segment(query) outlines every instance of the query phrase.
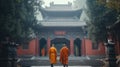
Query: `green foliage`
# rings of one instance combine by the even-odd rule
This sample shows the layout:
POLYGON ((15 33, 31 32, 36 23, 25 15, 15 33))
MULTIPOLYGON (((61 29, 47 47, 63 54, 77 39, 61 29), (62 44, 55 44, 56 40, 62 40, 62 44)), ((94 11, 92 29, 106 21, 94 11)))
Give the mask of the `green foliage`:
MULTIPOLYGON (((114 22, 118 22, 120 21, 120 0, 107 0, 109 1, 105 0, 98 0, 98 3, 102 5, 103 5, 108 8, 113 9, 116 11, 117 16, 113 16, 118 19, 114 22)), ((112 35, 113 33, 114 38, 119 40, 120 42, 120 38, 119 33, 120 35, 119 28, 119 23, 115 24, 117 23, 112 24, 114 25, 110 25, 112 29, 111 30, 112 35)), ((113 15, 114 15, 114 14, 113 13, 113 15)), ((110 17, 110 19, 111 19, 111 18, 110 17)))
POLYGON ((35 2, 36 4, 36 0, 0 0, 0 41, 3 41, 5 37, 10 37, 11 40, 19 43, 20 42, 24 42, 28 40, 30 40, 31 37, 29 36, 35 32, 37 31, 34 31, 35 27, 37 24, 36 18, 35 18, 34 14, 35 10, 34 6, 36 5, 35 2))
POLYGON ((107 0, 109 1, 105 0, 98 0, 99 3, 103 4, 107 7, 109 8, 116 9, 119 13, 120 11, 120 0, 107 0))
POLYGON ((117 15, 118 15, 116 11, 111 9, 106 8, 104 5, 100 5, 97 1, 98 0, 88 0, 86 1, 87 7, 86 12, 89 18, 88 22, 87 20, 88 24, 87 22, 88 28, 88 34, 90 39, 94 42, 100 42, 101 41, 106 42, 107 40, 107 33, 106 26, 108 26, 114 24, 114 23, 117 19, 116 20, 117 15))

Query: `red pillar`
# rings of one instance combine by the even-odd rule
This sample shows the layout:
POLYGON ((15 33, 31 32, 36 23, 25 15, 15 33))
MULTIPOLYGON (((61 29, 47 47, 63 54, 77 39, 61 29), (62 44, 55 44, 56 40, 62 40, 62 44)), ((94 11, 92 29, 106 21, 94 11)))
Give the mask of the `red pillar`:
POLYGON ((82 39, 82 47, 81 45, 82 49, 81 47, 82 52, 82 56, 84 56, 84 39, 82 39))
POLYGON ((85 44, 86 40, 85 38, 83 39, 82 40, 82 49, 81 47, 82 51, 82 55, 85 56, 86 56, 86 42, 85 44))
POLYGON ((70 38, 70 55, 74 55, 74 42, 73 38, 70 38))
POLYGON ((49 52, 49 50, 51 42, 49 37, 48 36, 47 43, 47 52, 49 52))
POLYGON ((86 57, 86 39, 84 37, 84 54, 86 57))
POLYGON ((38 55, 38 51, 39 41, 38 37, 36 37, 36 42, 35 40, 36 44, 35 53, 36 57, 38 55))

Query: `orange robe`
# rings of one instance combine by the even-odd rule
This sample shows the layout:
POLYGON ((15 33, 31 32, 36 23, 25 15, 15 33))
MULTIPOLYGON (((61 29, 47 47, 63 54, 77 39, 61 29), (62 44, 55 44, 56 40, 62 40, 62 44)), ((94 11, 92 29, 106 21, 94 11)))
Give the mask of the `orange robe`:
POLYGON ((62 49, 61 47, 60 54, 60 62, 63 64, 68 64, 68 62, 69 50, 65 45, 62 49))
POLYGON ((42 56, 45 56, 45 49, 43 47, 41 51, 42 56))
POLYGON ((57 63, 57 51, 55 47, 51 47, 49 50, 49 55, 50 63, 53 64, 57 63))

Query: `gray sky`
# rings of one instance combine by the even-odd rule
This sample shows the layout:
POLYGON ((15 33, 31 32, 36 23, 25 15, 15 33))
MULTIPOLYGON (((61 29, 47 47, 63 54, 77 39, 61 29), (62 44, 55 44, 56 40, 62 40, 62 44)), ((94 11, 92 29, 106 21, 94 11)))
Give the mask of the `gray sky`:
MULTIPOLYGON (((76 0, 43 0, 45 3, 44 7, 45 6, 49 6, 49 3, 53 1, 55 4, 68 4, 68 2, 74 3, 72 2, 76 0)), ((82 7, 84 5, 86 0, 79 0, 79 3, 82 7)))
POLYGON ((73 0, 48 0, 44 0, 47 6, 51 1, 52 1, 56 4, 67 4, 68 1, 73 2, 73 0))

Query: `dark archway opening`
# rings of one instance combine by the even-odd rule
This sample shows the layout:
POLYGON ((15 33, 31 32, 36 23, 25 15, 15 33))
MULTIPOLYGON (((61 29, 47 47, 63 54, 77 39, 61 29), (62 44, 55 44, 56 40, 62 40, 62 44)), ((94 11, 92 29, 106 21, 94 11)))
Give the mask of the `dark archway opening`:
POLYGON ((66 44, 70 51, 70 41, 68 39, 64 38, 56 38, 52 40, 51 41, 51 45, 54 44, 55 44, 56 50, 57 48, 58 55, 60 55, 60 49, 62 48, 63 44, 66 44))
POLYGON ((47 46, 47 42, 45 38, 41 38, 39 41, 39 55, 42 56, 46 56, 47 54, 47 48, 46 50, 47 46))
POLYGON ((81 40, 78 38, 77 37, 74 41, 74 55, 77 56, 81 56, 81 40))

